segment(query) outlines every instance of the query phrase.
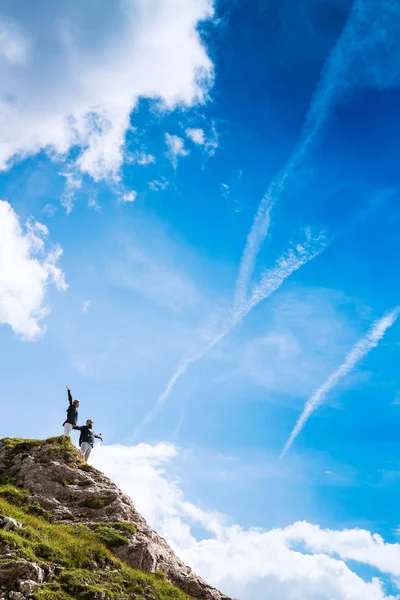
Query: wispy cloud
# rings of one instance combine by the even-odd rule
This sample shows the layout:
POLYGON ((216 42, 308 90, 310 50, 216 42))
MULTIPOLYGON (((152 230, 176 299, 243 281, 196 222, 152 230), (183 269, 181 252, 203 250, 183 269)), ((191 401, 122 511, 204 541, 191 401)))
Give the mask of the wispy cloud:
POLYGON ((239 306, 234 306, 234 319, 238 322, 244 318, 252 308, 268 297, 279 288, 282 283, 293 273, 320 254, 325 248, 327 244, 325 238, 322 234, 315 238, 312 237, 310 231, 306 229, 306 241, 302 244, 298 244, 280 257, 274 267, 265 270, 260 277, 259 283, 254 286, 250 297, 243 303, 239 306))
POLYGON ((288 440, 281 454, 281 458, 286 454, 312 414, 323 402, 328 393, 355 367, 357 363, 379 344, 386 332, 395 322, 400 311, 400 307, 396 307, 395 309, 385 315, 374 323, 366 336, 357 342, 345 359, 342 365, 335 371, 330 376, 306 403, 302 413, 290 435, 288 440))
POLYGON ((83 313, 87 313, 89 309, 91 304, 91 300, 87 300, 83 302, 81 309, 83 313))
POLYGON ((196 144, 200 145, 204 145, 206 140, 204 130, 200 128, 189 128, 187 129, 186 130, 186 135, 196 144))
POLYGON ((177 382, 187 370, 189 366, 202 358, 240 323, 255 306, 275 292, 290 275, 299 269, 305 264, 320 254, 326 248, 326 242, 322 235, 314 239, 307 230, 306 241, 302 244, 298 244, 278 259, 274 267, 266 270, 261 277, 259 284, 254 288, 252 296, 237 309, 235 306, 226 319, 216 331, 212 331, 200 341, 195 344, 178 364, 165 389, 158 399, 152 410, 148 412, 144 419, 136 429, 134 433, 135 438, 142 429, 150 423, 159 412, 173 390, 177 382))
POLYGON ((96 196, 94 195, 89 196, 88 205, 89 208, 93 208, 96 212, 100 213, 101 212, 101 208, 98 201, 96 196))
POLYGON ((75 195, 77 191, 81 189, 82 185, 82 178, 80 174, 75 170, 69 166, 65 171, 58 173, 64 177, 65 177, 66 185, 63 193, 61 197, 61 203, 65 208, 68 215, 73 207, 75 195))
POLYGON ((221 189, 223 197, 226 198, 228 197, 230 191, 230 187, 228 184, 224 183, 221 184, 221 189))
POLYGON ((135 190, 131 190, 131 191, 124 193, 121 197, 121 201, 125 203, 131 203, 135 201, 137 197, 137 193, 135 190))
POLYGON ((199 128, 190 128, 186 129, 186 136, 194 143, 203 147, 210 157, 214 155, 218 147, 218 134, 214 124, 213 124, 211 133, 210 137, 207 137, 203 129, 199 128))
POLYGON ((165 138, 167 149, 166 155, 169 159, 176 170, 178 163, 178 158, 187 156, 190 152, 184 148, 184 141, 181 137, 167 133, 166 132, 165 138))
MULTIPOLYGON (((343 93, 349 85, 349 66, 353 58, 354 51, 359 49, 361 41, 365 36, 364 28, 367 17, 363 0, 356 0, 339 38, 326 62, 308 110, 300 139, 280 171, 275 175, 259 205, 253 224, 248 235, 243 253, 236 284, 232 311, 228 326, 223 326, 212 342, 206 344, 202 350, 194 354, 190 352, 179 363, 165 390, 159 398, 154 408, 144 419, 146 424, 150 421, 171 393, 177 381, 186 371, 189 365, 202 357, 243 319, 253 307, 274 292, 289 275, 313 258, 325 247, 321 240, 309 240, 309 246, 317 245, 317 250, 301 247, 282 257, 274 267, 266 270, 259 280, 249 292, 257 257, 269 230, 272 209, 284 193, 288 182, 303 162, 310 150, 316 147, 331 111, 339 95, 343 93)), ((167 144, 168 138, 177 138, 167 134, 167 144)), ((175 145, 170 139, 171 147, 175 145)))
POLYGON ((157 162, 155 156, 143 149, 140 150, 135 152, 135 153, 128 157, 127 162, 130 163, 135 163, 141 166, 148 166, 157 162))
POLYGON ((161 178, 148 182, 148 187, 153 191, 163 191, 168 187, 169 183, 165 178, 161 178))
POLYGON ((48 217, 53 217, 54 215, 57 211, 57 207, 54 205, 50 203, 48 203, 43 207, 42 212, 43 214, 48 217))
POLYGON ((271 181, 267 191, 260 203, 244 249, 235 291, 235 306, 239 309, 241 304, 246 300, 247 290, 253 274, 257 256, 269 231, 271 210, 284 193, 288 182, 295 172, 301 165, 306 155, 317 143, 329 116, 337 95, 342 89, 349 61, 348 57, 357 45, 358 41, 358 30, 363 19, 362 1, 356 1, 345 26, 324 67, 319 83, 314 93, 306 118, 300 139, 284 165, 271 181))

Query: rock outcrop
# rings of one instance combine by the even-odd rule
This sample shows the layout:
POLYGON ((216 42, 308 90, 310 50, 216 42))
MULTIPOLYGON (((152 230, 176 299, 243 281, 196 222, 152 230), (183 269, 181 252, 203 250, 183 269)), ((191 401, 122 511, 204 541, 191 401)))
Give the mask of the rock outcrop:
POLYGON ((22 598, 29 597, 49 599, 52 593, 59 600, 66 598, 104 599, 113 597, 138 599, 193 598, 200 600, 230 600, 199 577, 176 556, 165 540, 152 530, 141 515, 136 511, 130 498, 121 491, 104 475, 82 461, 68 438, 63 436, 42 441, 5 439, 0 442, 0 513, 6 513, 8 505, 15 507, 15 514, 0 514, 0 530, 10 530, 0 536, 0 591, 0 598, 22 598), (75 588, 74 577, 65 555, 71 543, 68 536, 75 536, 80 545, 83 538, 105 546, 104 552, 98 549, 92 565, 85 567, 86 553, 81 560, 83 567, 78 563, 74 564, 75 579, 81 577, 84 566, 89 572, 104 569, 108 583, 102 587, 100 574, 92 577, 87 593, 82 582, 75 588), (148 574, 148 578, 140 579, 142 588, 129 589, 129 581, 134 581, 134 569, 148 574), (40 524, 43 540, 32 541, 36 522, 40 524), (177 595, 162 595, 163 586, 171 585, 177 588, 177 595), (51 526, 60 538, 61 550, 51 542, 51 526), (132 570, 125 573, 120 577, 126 567, 132 570), (108 556, 115 556, 115 565, 108 556), (46 589, 46 595, 39 595, 46 589), (64 584, 69 579, 72 583, 64 584))

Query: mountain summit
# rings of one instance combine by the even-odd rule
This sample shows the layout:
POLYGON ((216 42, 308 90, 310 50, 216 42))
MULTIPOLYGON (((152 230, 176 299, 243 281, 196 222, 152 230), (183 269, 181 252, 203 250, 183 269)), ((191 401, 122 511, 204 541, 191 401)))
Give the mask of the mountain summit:
POLYGON ((0 599, 20 600, 31 597, 37 600, 121 600, 125 599, 146 600, 230 600, 199 577, 176 556, 165 540, 155 533, 135 509, 131 499, 116 487, 106 476, 81 460, 78 452, 66 436, 42 440, 24 440, 7 438, 0 440, 0 599))

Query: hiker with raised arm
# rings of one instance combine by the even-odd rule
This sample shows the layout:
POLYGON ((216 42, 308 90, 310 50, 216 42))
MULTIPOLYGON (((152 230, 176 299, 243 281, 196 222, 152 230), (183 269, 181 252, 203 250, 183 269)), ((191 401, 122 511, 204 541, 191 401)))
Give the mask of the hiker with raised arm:
POLYGON ((66 384, 66 388, 68 393, 68 399, 69 405, 67 409, 67 418, 63 424, 64 430, 64 435, 71 436, 71 432, 78 422, 78 409, 80 404, 80 400, 73 400, 70 389, 66 384))
POLYGON ((93 430, 93 422, 90 418, 86 421, 86 425, 82 426, 74 426, 73 429, 81 432, 79 440, 79 444, 83 458, 87 462, 94 446, 94 442, 95 438, 103 441, 101 434, 95 434, 93 430))

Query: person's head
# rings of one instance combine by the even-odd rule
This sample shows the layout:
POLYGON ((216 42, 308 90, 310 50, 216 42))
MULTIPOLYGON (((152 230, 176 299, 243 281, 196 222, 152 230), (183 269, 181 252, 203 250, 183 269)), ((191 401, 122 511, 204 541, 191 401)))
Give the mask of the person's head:
POLYGON ((86 425, 91 428, 92 428, 93 424, 93 423, 92 419, 88 419, 86 422, 86 425))
POLYGON ((79 408, 80 404, 80 401, 78 400, 74 400, 73 405, 75 408, 79 408))

